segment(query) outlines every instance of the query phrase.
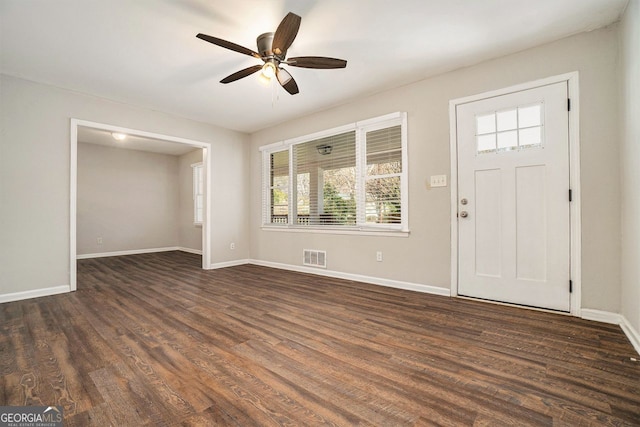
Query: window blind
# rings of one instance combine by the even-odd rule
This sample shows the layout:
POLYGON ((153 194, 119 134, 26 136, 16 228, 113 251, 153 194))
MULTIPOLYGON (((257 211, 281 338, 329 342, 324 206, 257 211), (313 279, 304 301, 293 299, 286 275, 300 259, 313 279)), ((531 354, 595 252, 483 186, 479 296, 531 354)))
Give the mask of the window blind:
POLYGON ((289 150, 284 151, 280 151, 270 154, 270 213, 269 218, 271 224, 287 224, 289 211, 289 150))
POLYGON ((401 204, 402 145, 400 125, 387 128, 366 132, 366 168, 367 172, 365 182, 365 207, 366 223, 381 224, 397 224, 401 222, 402 209, 401 204))
POLYGON ((356 225, 356 154, 355 131, 344 133, 302 143, 293 146, 293 168, 296 181, 296 204, 295 208, 296 224, 305 225, 356 225))

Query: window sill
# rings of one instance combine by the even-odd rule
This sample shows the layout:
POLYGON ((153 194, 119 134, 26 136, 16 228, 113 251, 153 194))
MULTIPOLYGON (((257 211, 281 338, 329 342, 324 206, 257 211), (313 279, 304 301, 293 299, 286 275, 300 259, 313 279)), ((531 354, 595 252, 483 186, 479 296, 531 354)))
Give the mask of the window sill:
POLYGON ((276 226, 262 225, 261 229, 264 231, 275 232, 311 233, 316 234, 327 234, 348 235, 371 236, 400 237, 409 237, 410 232, 408 231, 383 229, 365 228, 314 228, 287 226, 276 226))

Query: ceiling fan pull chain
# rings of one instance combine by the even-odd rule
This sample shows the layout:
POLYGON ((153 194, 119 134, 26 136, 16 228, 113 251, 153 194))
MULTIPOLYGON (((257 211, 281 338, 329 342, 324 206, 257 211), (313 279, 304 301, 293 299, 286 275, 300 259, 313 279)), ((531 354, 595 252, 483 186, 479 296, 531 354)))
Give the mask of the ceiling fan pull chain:
POLYGON ((271 78, 270 83, 272 94, 272 109, 274 109, 276 104, 279 100, 279 95, 275 81, 277 79, 272 79, 271 78))

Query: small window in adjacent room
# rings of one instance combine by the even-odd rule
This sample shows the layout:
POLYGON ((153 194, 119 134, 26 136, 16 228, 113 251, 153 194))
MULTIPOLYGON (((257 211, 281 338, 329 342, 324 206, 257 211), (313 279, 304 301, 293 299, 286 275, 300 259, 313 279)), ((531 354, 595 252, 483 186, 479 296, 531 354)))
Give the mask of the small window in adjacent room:
POLYGON ((199 225, 203 224, 204 204, 203 206, 204 194, 204 181, 203 164, 201 163, 191 164, 193 171, 193 200, 194 224, 199 225))

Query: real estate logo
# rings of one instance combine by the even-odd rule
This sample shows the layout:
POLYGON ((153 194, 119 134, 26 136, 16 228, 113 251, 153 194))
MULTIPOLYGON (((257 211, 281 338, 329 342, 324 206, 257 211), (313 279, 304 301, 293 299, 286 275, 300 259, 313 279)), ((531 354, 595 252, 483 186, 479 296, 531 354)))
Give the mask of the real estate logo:
POLYGON ((61 406, 20 406, 8 407, 4 406, 0 408, 0 427, 63 427, 63 410, 61 406))

